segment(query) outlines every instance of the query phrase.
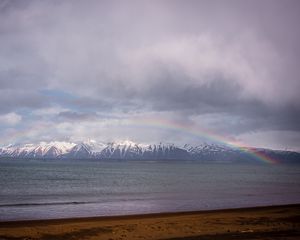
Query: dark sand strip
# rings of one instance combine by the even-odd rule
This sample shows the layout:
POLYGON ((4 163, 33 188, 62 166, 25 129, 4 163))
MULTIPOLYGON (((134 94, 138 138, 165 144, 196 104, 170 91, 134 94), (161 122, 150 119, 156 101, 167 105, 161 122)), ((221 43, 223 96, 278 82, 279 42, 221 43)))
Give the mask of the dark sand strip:
POLYGON ((194 240, 198 239, 209 240, 214 239, 218 240, 240 239, 300 239, 300 204, 292 205, 264 207, 192 212, 152 214, 111 217, 100 217, 69 219, 43 220, 6 222, 0 222, 0 240, 56 240, 99 239, 103 240, 107 239, 111 240, 116 239, 158 239, 181 240, 194 240))

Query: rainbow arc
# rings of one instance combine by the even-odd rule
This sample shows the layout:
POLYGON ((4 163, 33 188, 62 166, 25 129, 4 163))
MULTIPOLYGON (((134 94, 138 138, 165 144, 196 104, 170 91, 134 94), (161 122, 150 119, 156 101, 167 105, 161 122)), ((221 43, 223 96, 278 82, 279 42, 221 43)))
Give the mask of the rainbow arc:
POLYGON ((206 139, 210 141, 218 143, 232 147, 240 150, 251 156, 257 160, 266 163, 272 164, 276 164, 277 160, 267 155, 262 151, 259 151, 253 147, 249 147, 242 143, 235 140, 215 133, 206 129, 202 129, 181 123, 168 120, 164 119, 154 118, 141 118, 132 120, 132 124, 136 126, 155 128, 165 130, 169 130, 192 136, 196 138, 206 139))

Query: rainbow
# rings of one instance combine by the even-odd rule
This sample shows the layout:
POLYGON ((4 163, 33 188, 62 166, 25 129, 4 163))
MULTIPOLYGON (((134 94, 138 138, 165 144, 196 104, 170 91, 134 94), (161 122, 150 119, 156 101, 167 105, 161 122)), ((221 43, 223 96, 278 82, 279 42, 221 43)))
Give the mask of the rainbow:
POLYGON ((277 160, 268 156, 262 152, 258 151, 251 147, 247 147, 244 143, 239 142, 234 139, 217 134, 212 131, 205 129, 201 129, 198 127, 196 127, 182 123, 171 121, 166 119, 158 118, 137 118, 129 121, 135 126, 154 128, 165 130, 174 131, 197 138, 204 138, 208 140, 232 147, 240 150, 250 155, 258 161, 270 164, 275 164, 279 162, 277 160))

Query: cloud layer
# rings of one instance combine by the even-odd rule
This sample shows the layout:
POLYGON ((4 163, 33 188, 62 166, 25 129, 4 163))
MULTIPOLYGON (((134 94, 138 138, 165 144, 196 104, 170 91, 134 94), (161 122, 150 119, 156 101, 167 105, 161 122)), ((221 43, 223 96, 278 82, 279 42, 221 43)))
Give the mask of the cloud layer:
POLYGON ((252 145, 282 148, 300 149, 300 82, 299 53, 300 31, 297 25, 300 19, 300 5, 298 1, 226 1, 150 1, 92 1, 0 1, 0 135, 2 144, 12 141, 34 141, 58 139, 78 139, 95 138, 99 140, 128 139, 146 142, 155 141, 198 141, 175 132, 148 127, 142 128, 131 124, 132 119, 154 118, 166 119, 238 139, 252 145), (286 137, 282 143, 281 135, 286 137), (7 124, 9 118, 14 119, 7 124))

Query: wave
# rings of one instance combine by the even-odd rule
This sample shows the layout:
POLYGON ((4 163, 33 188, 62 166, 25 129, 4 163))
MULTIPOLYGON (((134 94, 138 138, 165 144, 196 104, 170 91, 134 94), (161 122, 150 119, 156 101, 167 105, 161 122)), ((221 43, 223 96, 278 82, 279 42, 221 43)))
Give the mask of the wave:
POLYGON ((81 201, 72 201, 70 202, 54 202, 36 203, 23 203, 5 204, 0 204, 0 208, 3 207, 19 207, 34 206, 38 206, 55 205, 69 205, 86 204, 96 203, 98 202, 81 201))

